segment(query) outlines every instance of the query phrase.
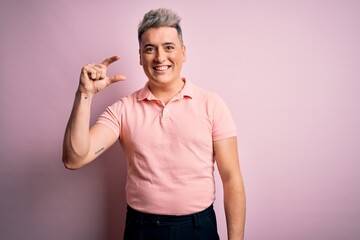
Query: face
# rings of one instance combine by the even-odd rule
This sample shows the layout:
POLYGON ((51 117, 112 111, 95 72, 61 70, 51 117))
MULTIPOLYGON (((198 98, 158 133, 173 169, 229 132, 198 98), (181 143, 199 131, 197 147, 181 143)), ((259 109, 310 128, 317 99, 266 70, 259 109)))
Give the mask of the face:
POLYGON ((142 36, 141 46, 139 51, 140 55, 140 63, 143 67, 145 73, 149 79, 149 84, 156 86, 162 86, 172 84, 181 81, 181 73, 182 65, 186 59, 186 50, 179 38, 176 29, 171 27, 161 27, 159 28, 151 28, 144 32, 142 36))

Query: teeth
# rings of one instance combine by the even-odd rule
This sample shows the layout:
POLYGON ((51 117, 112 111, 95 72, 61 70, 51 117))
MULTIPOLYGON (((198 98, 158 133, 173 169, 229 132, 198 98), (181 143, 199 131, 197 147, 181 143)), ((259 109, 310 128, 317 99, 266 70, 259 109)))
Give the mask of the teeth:
POLYGON ((159 67, 155 67, 156 70, 163 71, 168 69, 170 67, 168 66, 161 66, 159 67))

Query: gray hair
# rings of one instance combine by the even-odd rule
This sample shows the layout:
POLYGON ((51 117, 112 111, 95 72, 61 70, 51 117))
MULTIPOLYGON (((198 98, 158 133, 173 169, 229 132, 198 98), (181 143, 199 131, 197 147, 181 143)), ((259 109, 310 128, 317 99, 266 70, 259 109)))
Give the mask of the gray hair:
POLYGON ((163 8, 158 8, 160 9, 156 9, 152 10, 145 14, 143 19, 138 26, 138 41, 141 46, 142 34, 151 28, 168 27, 172 27, 176 29, 180 40, 181 44, 183 44, 183 40, 182 31, 180 25, 181 18, 174 12, 172 10, 163 8))

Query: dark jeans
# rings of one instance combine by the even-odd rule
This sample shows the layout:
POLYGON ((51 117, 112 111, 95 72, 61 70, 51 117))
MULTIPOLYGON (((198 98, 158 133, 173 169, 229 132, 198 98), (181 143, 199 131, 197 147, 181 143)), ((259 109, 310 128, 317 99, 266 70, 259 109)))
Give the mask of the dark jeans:
POLYGON ((159 215, 142 213, 135 210, 128 205, 126 217, 126 223, 124 235, 124 240, 220 240, 217 231, 217 226, 215 213, 212 204, 210 207, 200 212, 194 214, 179 216, 159 215))

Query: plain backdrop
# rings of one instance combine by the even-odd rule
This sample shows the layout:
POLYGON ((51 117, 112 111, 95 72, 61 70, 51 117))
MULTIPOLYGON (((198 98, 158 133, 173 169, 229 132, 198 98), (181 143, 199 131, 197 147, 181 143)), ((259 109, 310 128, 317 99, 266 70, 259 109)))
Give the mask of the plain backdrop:
MULTIPOLYGON (((247 192, 246 240, 320 240, 360 240, 360 8, 360 0, 309 0, 167 1, 127 0, 79 1, 67 0, 49 1, 1 0, 0 7, 0 120, 0 239, 9 240, 40 239, 82 240, 121 239, 124 227, 126 159, 118 143, 97 160, 81 170, 73 171, 66 170, 61 163, 63 133, 70 113, 81 67, 85 64, 97 62, 119 53, 122 59, 110 67, 110 74, 120 73, 127 76, 127 80, 110 87, 96 96, 92 111, 92 123, 109 104, 145 85, 146 78, 139 63, 137 36, 137 25, 147 11, 160 7, 173 8, 183 19, 182 24, 188 56, 182 74, 197 85, 218 93, 229 106, 238 127, 238 141, 241 165, 247 192)), ((216 174, 217 198, 215 203, 221 239, 226 239, 226 225, 222 203, 221 181, 216 174)))

